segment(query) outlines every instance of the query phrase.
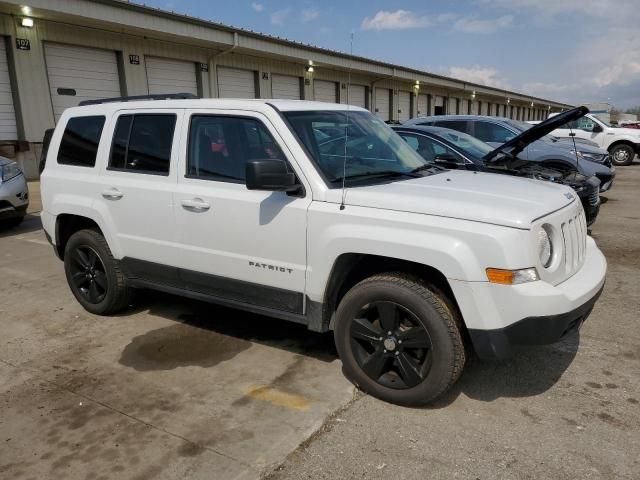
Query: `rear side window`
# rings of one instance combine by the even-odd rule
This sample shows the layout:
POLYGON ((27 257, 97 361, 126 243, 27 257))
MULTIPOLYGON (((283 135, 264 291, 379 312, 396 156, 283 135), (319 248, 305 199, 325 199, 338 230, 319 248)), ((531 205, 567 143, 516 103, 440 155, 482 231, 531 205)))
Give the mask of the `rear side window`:
POLYGON ((494 143, 504 143, 512 139, 517 135, 512 132, 503 126, 489 122, 480 121, 475 123, 475 137, 487 143, 493 142, 494 143))
POLYGON ((59 147, 57 161, 60 164, 87 167, 94 167, 95 165, 98 147, 105 121, 105 116, 88 116, 70 118, 67 124, 59 147))
POLYGON ((109 169, 161 175, 168 175, 170 167, 170 162, 173 138, 176 120, 176 114, 137 114, 135 115, 123 115, 118 118, 115 130, 109 164, 109 169))
POLYGON ((276 159, 285 160, 283 153, 266 128, 260 121, 250 118, 201 115, 193 115, 191 119, 189 138, 189 146, 187 164, 187 177, 234 182, 244 182, 245 176, 246 163, 251 160, 268 159, 276 159))

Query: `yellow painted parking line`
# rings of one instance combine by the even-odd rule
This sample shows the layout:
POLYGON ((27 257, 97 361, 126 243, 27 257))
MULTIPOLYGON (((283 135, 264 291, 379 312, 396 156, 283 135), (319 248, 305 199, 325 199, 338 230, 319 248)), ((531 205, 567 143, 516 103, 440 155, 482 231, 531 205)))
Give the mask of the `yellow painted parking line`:
POLYGON ((248 397, 267 402, 278 406, 282 406, 293 410, 306 411, 310 408, 310 401, 303 396, 284 392, 272 387, 264 386, 253 387, 246 390, 245 393, 248 397))

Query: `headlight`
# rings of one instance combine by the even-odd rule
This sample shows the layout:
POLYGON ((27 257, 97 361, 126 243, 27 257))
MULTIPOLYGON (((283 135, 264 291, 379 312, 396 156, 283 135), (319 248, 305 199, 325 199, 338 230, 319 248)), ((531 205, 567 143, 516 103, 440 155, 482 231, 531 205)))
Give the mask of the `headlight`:
POLYGON ((4 182, 9 180, 21 174, 21 170, 16 162, 13 162, 0 166, 0 182, 4 182))
POLYGON ((542 265, 547 269, 551 263, 553 254, 553 246, 550 235, 549 231, 549 227, 547 225, 543 225, 543 227, 539 230, 538 235, 538 251, 539 259, 542 265))

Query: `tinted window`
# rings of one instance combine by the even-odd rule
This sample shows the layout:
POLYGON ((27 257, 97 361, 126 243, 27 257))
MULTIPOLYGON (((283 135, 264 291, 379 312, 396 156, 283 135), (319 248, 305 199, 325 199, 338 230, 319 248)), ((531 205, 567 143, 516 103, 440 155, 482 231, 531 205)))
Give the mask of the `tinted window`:
POLYGON ((244 181, 246 164, 249 160, 268 159, 278 159, 285 160, 283 153, 263 124, 257 120, 248 118, 195 115, 191 118, 189 138, 189 148, 187 164, 187 175, 198 178, 223 179, 234 181, 244 181))
POLYGON ((119 117, 115 130, 109 166, 110 168, 135 172, 168 175, 169 171, 172 143, 176 120, 176 116, 172 114, 138 114, 136 115, 123 115, 119 117))
POLYGON ((59 148, 57 160, 59 164, 71 165, 89 167, 93 167, 95 164, 98 146, 105 120, 105 116, 91 116, 87 117, 76 117, 69 120, 65 129, 59 148))
POLYGON ((514 138, 517 135, 501 125, 489 122, 479 121, 475 123, 475 137, 485 142, 504 143, 514 138))
POLYGON ((459 121, 449 120, 447 121, 436 121, 433 125, 440 127, 447 128, 455 130, 462 132, 467 132, 467 121, 459 121))

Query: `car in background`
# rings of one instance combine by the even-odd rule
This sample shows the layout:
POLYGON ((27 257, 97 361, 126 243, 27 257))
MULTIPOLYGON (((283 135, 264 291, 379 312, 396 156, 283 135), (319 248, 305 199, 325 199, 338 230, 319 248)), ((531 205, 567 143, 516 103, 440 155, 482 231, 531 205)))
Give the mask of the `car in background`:
MULTIPOLYGON (((554 169, 546 167, 537 163, 519 159, 518 155, 532 138, 520 138, 522 135, 496 149, 476 138, 458 131, 439 127, 411 126, 404 125, 392 127, 414 150, 431 163, 444 168, 477 171, 524 177, 566 185, 574 189, 582 203, 588 225, 593 225, 600 209, 599 189, 600 181, 594 176, 588 178, 571 168, 554 169)), ((538 126, 536 130, 543 131, 538 126)))
POLYGON ((637 121, 628 120, 624 121, 621 121, 619 125, 619 126, 623 128, 640 129, 640 121, 637 121))
POLYGON ((631 164, 636 154, 640 154, 640 130, 626 127, 616 127, 599 118, 592 114, 588 114, 583 117, 561 126, 553 132, 553 135, 561 137, 568 137, 573 135, 577 138, 584 138, 595 142, 602 148, 607 150, 611 157, 613 164, 619 166, 625 166, 631 164))
MULTIPOLYGON (((551 135, 546 135, 528 145, 521 155, 521 159, 543 163, 546 167, 557 168, 564 166, 570 166, 577 170, 586 177, 596 175, 600 181, 600 191, 604 192, 611 188, 615 175, 615 169, 612 165, 607 151, 600 148, 576 142, 575 148, 572 142, 557 139, 551 135)), ((412 126, 421 125, 448 128, 466 133, 496 147, 508 142, 532 127, 530 124, 506 118, 471 115, 446 115, 442 116, 418 117, 403 123, 403 125, 412 126)), ((578 118, 584 116, 589 110, 585 107, 577 107, 581 109, 578 118)))
POLYGON ((5 157, 0 157, 0 227, 9 227, 19 225, 23 220, 25 216, 29 201, 28 200, 29 196, 27 182, 22 171, 17 163, 5 157))

